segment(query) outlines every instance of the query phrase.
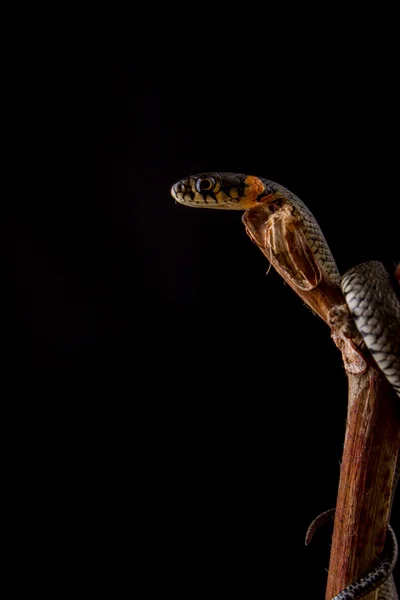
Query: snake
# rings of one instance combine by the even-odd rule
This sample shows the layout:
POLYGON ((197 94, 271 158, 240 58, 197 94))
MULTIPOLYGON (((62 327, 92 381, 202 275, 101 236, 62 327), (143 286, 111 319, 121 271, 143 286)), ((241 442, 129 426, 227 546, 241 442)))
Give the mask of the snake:
MULTIPOLYGON (((211 209, 248 211, 262 203, 269 218, 284 207, 289 210, 298 223, 319 267, 333 283, 341 287, 346 303, 345 307, 352 322, 361 336, 366 349, 397 395, 400 399, 400 302, 389 275, 382 263, 378 261, 371 261, 354 266, 341 276, 331 251, 317 221, 306 205, 292 192, 280 184, 263 177, 238 173, 208 172, 182 178, 171 186, 171 195, 177 203, 190 207, 211 209)), ((375 569, 337 594, 333 600, 357 600, 379 587, 379 600, 399 600, 392 574, 398 555, 396 536, 389 524, 383 559, 375 569)), ((308 535, 310 540, 317 527, 334 513, 334 508, 316 518, 310 526, 308 535)), ((394 481, 399 480, 399 467, 394 481)))

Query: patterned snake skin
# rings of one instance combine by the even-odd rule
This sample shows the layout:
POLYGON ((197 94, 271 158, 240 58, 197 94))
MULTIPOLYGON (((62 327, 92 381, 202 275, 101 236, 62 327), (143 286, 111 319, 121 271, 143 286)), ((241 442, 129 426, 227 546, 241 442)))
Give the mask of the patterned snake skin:
MULTIPOLYGON (((172 186, 171 194, 178 203, 191 207, 230 210, 249 210, 262 202, 271 215, 286 206, 298 222, 317 263, 333 282, 341 285, 348 309, 371 355, 396 392, 400 397, 400 303, 390 283, 389 276, 381 263, 374 261, 353 267, 341 278, 334 259, 320 227, 312 214, 302 201, 285 187, 268 179, 243 174, 211 172, 192 176, 182 179, 172 186)), ((397 542, 393 531, 389 526, 387 540, 390 547, 388 553, 376 569, 338 594, 333 600, 357 600, 379 587, 378 600, 398 600, 392 573, 397 557, 397 542)))
POLYGON ((393 288, 390 283, 388 274, 381 262, 371 261, 357 266, 349 270, 342 278, 342 288, 347 304, 354 319, 357 328, 362 336, 367 347, 379 367, 400 397, 400 303, 393 288))

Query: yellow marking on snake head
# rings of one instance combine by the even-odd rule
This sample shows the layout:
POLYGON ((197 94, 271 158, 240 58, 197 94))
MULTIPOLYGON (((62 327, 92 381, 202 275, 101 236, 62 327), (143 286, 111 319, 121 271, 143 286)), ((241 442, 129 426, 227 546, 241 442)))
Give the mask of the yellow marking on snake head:
POLYGON ((252 176, 247 176, 244 181, 248 187, 247 187, 245 192, 248 197, 252 197, 256 198, 263 192, 265 188, 263 183, 258 177, 252 176))
MULTIPOLYGON (((264 191, 265 187, 262 181, 258 177, 252 176, 247 176, 244 180, 245 187, 244 188, 244 193, 239 200, 238 205, 242 210, 247 210, 253 207, 258 205, 260 200, 259 197, 264 191)), ((234 196, 231 192, 231 196, 235 198, 239 196, 234 196)))

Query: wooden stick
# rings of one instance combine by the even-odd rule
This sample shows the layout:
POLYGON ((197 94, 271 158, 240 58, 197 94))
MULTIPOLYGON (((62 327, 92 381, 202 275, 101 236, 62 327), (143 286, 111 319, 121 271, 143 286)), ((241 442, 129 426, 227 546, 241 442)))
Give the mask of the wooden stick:
MULTIPOLYGON (((394 475, 400 440, 400 421, 398 400, 393 390, 378 370, 370 357, 362 354, 358 348, 362 339, 356 335, 351 341, 339 330, 332 328, 332 337, 342 353, 349 384, 348 413, 333 536, 326 596, 326 600, 330 600, 343 589, 369 572, 376 564, 377 558, 383 551, 388 522, 394 475)), ((340 287, 332 282, 323 271, 319 282, 307 289, 298 285, 294 279, 288 275, 288 265, 298 264, 302 273, 307 273, 307 267, 310 263, 310 256, 306 248, 302 257, 300 244, 288 243, 286 254, 284 243, 279 246, 279 254, 269 246, 265 230, 274 226, 261 205, 244 213, 243 220, 247 233, 291 288, 328 324, 330 311, 335 306, 345 304, 340 287), (295 255, 290 255, 292 246, 296 248, 295 255)), ((379 594, 377 590, 364 597, 368 600, 376 600, 379 594)), ((315 270, 310 266, 310 281, 315 270)), ((292 222, 287 230, 294 228, 292 222)))
MULTIPOLYGON (((329 600, 345 587, 370 571, 377 563, 377 558, 382 554, 389 520, 390 502, 400 438, 400 427, 399 412, 394 391, 379 372, 370 365, 362 375, 348 374, 349 382, 349 401, 345 439, 336 509, 326 595, 326 600, 329 600)), ((378 596, 378 589, 364 597, 369 600, 375 600, 378 596)))

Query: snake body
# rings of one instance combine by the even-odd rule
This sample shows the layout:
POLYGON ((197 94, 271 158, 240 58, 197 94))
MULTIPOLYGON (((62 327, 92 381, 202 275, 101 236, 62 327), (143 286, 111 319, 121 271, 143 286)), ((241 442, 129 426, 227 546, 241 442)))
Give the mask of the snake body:
MULTIPOLYGON (((283 207, 287 207, 301 228, 317 263, 333 283, 341 285, 349 313, 353 317, 355 325, 371 355, 400 398, 400 303, 390 283, 389 276, 381 263, 374 261, 353 267, 342 278, 323 234, 315 218, 303 202, 293 193, 281 185, 265 178, 242 174, 210 172, 187 177, 174 184, 171 189, 172 196, 179 203, 190 207, 230 210, 249 210, 263 202, 267 215, 273 215, 283 207)), ((389 553, 378 568, 340 592, 333 600, 355 600, 369 593, 379 587, 379 600, 398 600, 396 589, 391 573, 397 558, 397 542, 393 531, 390 527, 388 538, 390 548, 389 553)))
POLYGON ((371 261, 352 268, 342 277, 341 285, 347 304, 365 344, 379 367, 400 398, 400 305, 395 292, 389 281, 389 275, 381 263, 377 261, 371 261))

